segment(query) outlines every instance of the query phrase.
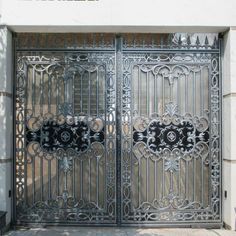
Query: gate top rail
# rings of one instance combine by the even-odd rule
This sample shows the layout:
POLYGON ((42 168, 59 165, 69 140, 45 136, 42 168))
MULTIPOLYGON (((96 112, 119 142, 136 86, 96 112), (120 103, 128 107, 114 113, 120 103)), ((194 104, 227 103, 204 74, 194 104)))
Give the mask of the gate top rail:
MULTIPOLYGON (((61 50, 65 51, 76 50, 115 50, 115 44, 116 34, 106 33, 93 33, 89 34, 81 33, 71 33, 67 34, 61 33, 18 33, 16 36, 16 50, 20 51, 41 50, 61 50)), ((150 51, 154 51, 158 50, 163 51, 177 50, 179 51, 183 50, 194 51, 219 51, 219 45, 218 34, 214 33, 182 33, 160 34, 130 34, 122 34, 123 43, 122 47, 123 51, 133 51, 137 50, 142 51, 146 50, 150 51)))

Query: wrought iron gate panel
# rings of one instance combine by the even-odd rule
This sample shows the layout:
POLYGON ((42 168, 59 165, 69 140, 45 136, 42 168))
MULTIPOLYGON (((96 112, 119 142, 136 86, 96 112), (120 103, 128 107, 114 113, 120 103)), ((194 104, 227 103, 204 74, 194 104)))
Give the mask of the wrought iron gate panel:
POLYGON ((153 42, 145 44, 145 39, 134 42, 130 41, 123 50, 122 113, 122 143, 121 147, 122 153, 122 201, 122 224, 143 224, 190 223, 216 222, 221 220, 220 186, 221 180, 220 139, 220 91, 219 68, 219 55, 215 53, 198 52, 188 37, 189 42, 184 45, 179 44, 179 50, 153 50, 153 42), (186 47, 189 51, 182 53, 186 47))
POLYGON ((45 53, 19 53, 17 59, 16 118, 16 155, 17 219, 21 222, 72 222, 87 224, 100 223, 116 223, 116 163, 115 152, 116 148, 115 137, 115 62, 114 53, 105 52, 77 53, 45 53))
POLYGON ((15 124, 16 150, 15 155, 16 219, 19 224, 39 222, 50 223, 97 224, 153 224, 180 223, 184 224, 205 223, 221 223, 221 91, 219 60, 220 54, 218 40, 210 35, 209 39, 203 35, 171 34, 157 35, 125 34, 115 41, 115 36, 106 34, 19 34, 17 38, 16 55, 17 64, 16 79, 16 119, 15 124))

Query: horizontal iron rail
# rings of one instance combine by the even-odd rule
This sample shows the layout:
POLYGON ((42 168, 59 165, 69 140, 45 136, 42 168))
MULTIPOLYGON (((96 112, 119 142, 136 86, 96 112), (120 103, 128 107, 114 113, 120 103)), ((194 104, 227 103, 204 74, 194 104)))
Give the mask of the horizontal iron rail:
MULTIPOLYGON (((182 53, 207 53, 211 54, 215 53, 219 54, 221 50, 217 49, 208 49, 204 50, 184 49, 152 49, 146 48, 148 49, 122 49, 122 52, 125 53, 140 53, 144 52, 157 53, 166 52, 166 53, 170 52, 171 53, 175 52, 182 53)), ((103 52, 105 51, 110 52, 114 52, 117 50, 113 49, 108 49, 104 48, 98 49, 66 49, 42 48, 28 48, 26 49, 18 48, 17 47, 16 52, 72 52, 76 53, 77 52, 84 52, 88 53, 89 52, 103 52)))
POLYGON ((87 52, 85 53, 94 52, 102 52, 106 51, 111 52, 115 52, 115 49, 108 49, 104 48, 98 49, 69 49, 53 48, 28 48, 26 49, 18 48, 17 47, 16 52, 53 52, 51 53, 56 52, 75 52, 73 53, 80 52, 87 52))

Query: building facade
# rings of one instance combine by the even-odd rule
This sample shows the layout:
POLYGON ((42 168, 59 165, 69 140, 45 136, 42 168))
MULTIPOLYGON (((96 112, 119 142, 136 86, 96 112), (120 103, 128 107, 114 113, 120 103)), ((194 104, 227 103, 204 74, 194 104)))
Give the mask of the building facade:
POLYGON ((1 197, 0 210, 7 211, 7 223, 18 224, 39 223, 43 224, 110 225, 181 226, 204 227, 225 227, 235 230, 236 189, 233 181, 236 176, 235 138, 234 125, 235 118, 236 34, 236 3, 232 0, 227 2, 199 1, 194 5, 186 0, 158 2, 150 0, 145 2, 108 0, 88 1, 34 1, 14 0, 10 2, 2 0, 0 4, 0 82, 1 115, 0 192, 1 197))

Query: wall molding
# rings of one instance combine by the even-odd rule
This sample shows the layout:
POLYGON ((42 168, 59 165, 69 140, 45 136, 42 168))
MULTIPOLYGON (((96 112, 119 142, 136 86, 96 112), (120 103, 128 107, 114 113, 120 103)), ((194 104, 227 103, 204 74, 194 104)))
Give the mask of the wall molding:
POLYGON ((12 98, 13 96, 11 93, 3 91, 0 91, 0 97, 3 96, 3 97, 7 97, 12 98))
POLYGON ((222 160, 228 163, 236 164, 236 160, 224 159, 222 160))
POLYGON ((231 92, 233 93, 228 93, 223 95, 223 98, 230 97, 236 97, 236 92, 231 92))
POLYGON ((3 164, 12 162, 14 160, 11 158, 6 158, 4 159, 0 159, 0 164, 3 164))

